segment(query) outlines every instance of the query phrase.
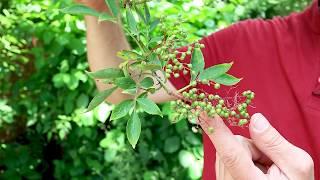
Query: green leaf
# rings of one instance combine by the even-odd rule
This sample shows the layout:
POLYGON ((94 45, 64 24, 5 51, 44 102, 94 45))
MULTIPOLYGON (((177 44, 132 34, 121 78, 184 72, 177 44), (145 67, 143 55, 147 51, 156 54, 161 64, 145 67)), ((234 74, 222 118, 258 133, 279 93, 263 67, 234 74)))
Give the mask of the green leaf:
POLYGON ((98 18, 99 23, 100 22, 105 21, 109 21, 117 23, 115 22, 117 22, 115 18, 106 13, 100 13, 100 14, 98 18))
POLYGON ((116 120, 126 116, 132 108, 134 104, 133 105, 133 100, 126 100, 115 106, 114 110, 112 111, 111 120, 116 120))
POLYGON ((153 86, 154 84, 154 82, 152 78, 151 77, 147 77, 143 79, 140 83, 140 84, 143 88, 147 89, 153 86))
POLYGON ((108 89, 101 92, 93 98, 89 104, 88 109, 87 107, 87 112, 90 111, 106 100, 106 98, 110 96, 117 88, 118 87, 115 87, 108 89))
POLYGON ((140 19, 146 23, 147 23, 146 18, 145 18, 143 13, 140 8, 139 8, 136 6, 134 6, 135 11, 136 11, 140 18, 140 19))
POLYGON ((83 5, 77 4, 75 5, 73 5, 69 7, 67 7, 63 9, 61 9, 61 12, 68 14, 79 15, 89 15, 99 17, 100 13, 97 11, 93 9, 83 5))
POLYGON ((164 152, 169 153, 173 153, 177 151, 180 147, 180 138, 178 136, 174 136, 172 137, 171 137, 165 140, 164 147, 164 152))
POLYGON ((224 85, 229 86, 235 85, 236 84, 242 80, 242 78, 240 78, 240 79, 228 74, 224 74, 220 76, 216 78, 215 78, 214 82, 224 85))
POLYGON ((162 117, 163 116, 159 107, 152 101, 146 98, 138 98, 137 101, 139 105, 143 110, 149 114, 156 115, 158 115, 162 117))
POLYGON ((114 16, 118 16, 118 11, 119 13, 117 2, 116 4, 116 0, 105 0, 106 3, 114 16))
POLYGON ((122 78, 117 78, 114 82, 114 84, 121 88, 125 90, 130 89, 134 89, 136 86, 136 84, 134 80, 130 77, 120 77, 122 78))
POLYGON ((179 161, 182 166, 186 168, 192 166, 192 164, 193 164, 195 160, 194 156, 191 152, 184 150, 183 150, 179 152, 178 157, 179 161))
POLYGON ((135 67, 138 68, 144 71, 149 71, 149 70, 151 71, 160 70, 162 69, 161 65, 157 64, 139 64, 135 67))
POLYGON ((133 148, 135 148, 137 143, 140 136, 141 130, 141 122, 139 117, 137 113, 134 110, 133 115, 129 119, 127 123, 126 131, 127 137, 129 141, 133 148))
POLYGON ((191 62, 192 66, 192 71, 196 72, 195 73, 194 75, 192 72, 192 81, 196 79, 197 75, 201 72, 202 72, 205 66, 204 58, 202 52, 200 48, 195 48, 192 54, 191 62))
POLYGON ((160 21, 161 20, 157 19, 153 21, 150 26, 150 32, 151 32, 157 27, 160 22, 160 21))
POLYGON ((127 8, 126 13, 126 17, 129 29, 131 32, 131 33, 136 34, 138 34, 137 25, 137 23, 132 13, 131 9, 127 8))
POLYGON ((143 58, 144 57, 139 54, 133 51, 129 50, 123 50, 118 52, 117 51, 117 56, 125 60, 142 60, 143 58))
POLYGON ((99 79, 113 79, 117 78, 124 77, 124 74, 122 70, 121 69, 113 68, 107 68, 109 69, 105 69, 94 72, 88 72, 88 75, 92 77, 92 78, 99 79))
POLYGON ((202 72, 200 73, 199 78, 201 80, 216 80, 214 79, 224 74, 229 71, 233 64, 233 62, 229 63, 220 64, 210 67, 206 69, 202 72))
POLYGON ((147 3, 145 3, 144 6, 145 15, 146 21, 148 24, 150 21, 150 17, 151 17, 149 9, 147 5, 147 3))

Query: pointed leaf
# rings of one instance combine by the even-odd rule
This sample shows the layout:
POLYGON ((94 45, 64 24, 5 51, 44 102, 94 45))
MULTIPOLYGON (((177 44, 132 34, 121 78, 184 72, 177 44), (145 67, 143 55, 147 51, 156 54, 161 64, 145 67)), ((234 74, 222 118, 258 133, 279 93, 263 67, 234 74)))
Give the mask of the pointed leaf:
POLYGON ((137 113, 134 111, 132 115, 129 119, 127 123, 126 132, 129 143, 131 144, 133 148, 135 148, 137 143, 140 136, 141 130, 141 121, 137 113))
POLYGON ((109 89, 108 89, 101 92, 96 95, 89 104, 88 109, 87 107, 87 112, 90 111, 99 105, 107 99, 107 97, 109 97, 117 88, 118 87, 114 87, 109 89))
POLYGON ((149 9, 147 3, 145 3, 144 6, 145 15, 146 21, 148 24, 150 21, 150 17, 151 17, 149 9))
POLYGON ((137 101, 139 105, 143 110, 149 114, 163 116, 161 111, 160 109, 154 102, 147 98, 138 98, 137 101))
POLYGON ((126 17, 129 28, 130 31, 134 34, 138 34, 137 25, 137 23, 132 13, 131 9, 127 8, 126 13, 126 17))
POLYGON ((139 54, 133 51, 129 50, 123 50, 118 52, 117 51, 117 56, 125 60, 142 60, 143 58, 144 57, 139 54))
POLYGON ((194 75, 192 72, 192 81, 196 79, 197 75, 201 72, 202 72, 205 66, 204 58, 202 52, 200 48, 195 48, 192 54, 191 62, 192 66, 192 71, 196 72, 195 73, 194 75))
POLYGON ((118 6, 116 0, 105 0, 106 3, 114 16, 118 16, 119 10, 118 11, 118 6))
POLYGON ((88 72, 88 75, 92 77, 92 78, 99 79, 113 79, 123 77, 124 75, 123 71, 121 69, 113 68, 107 68, 109 69, 104 69, 94 72, 88 72))
POLYGON ((116 24, 116 21, 117 23, 116 18, 113 17, 106 13, 100 13, 99 17, 98 18, 99 23, 100 22, 104 21, 108 21, 115 22, 116 24))
POLYGON ((147 77, 143 79, 140 83, 140 84, 143 88, 147 89, 153 86, 154 84, 154 82, 152 78, 151 77, 147 77))
POLYGON ((89 15, 98 17, 100 14, 99 12, 93 9, 83 5, 77 4, 75 5, 73 5, 69 7, 67 7, 63 9, 61 9, 61 12, 69 14, 78 15, 89 15))
POLYGON ((210 67, 206 69, 202 72, 200 73, 199 78, 201 80, 213 80, 218 77, 224 74, 229 71, 233 64, 233 62, 229 63, 220 64, 210 67))
POLYGON ((134 89, 136 86, 136 84, 134 80, 130 77, 120 77, 122 78, 117 78, 114 82, 114 84, 123 89, 124 90, 130 89, 134 89))
POLYGON ((157 19, 153 21, 150 26, 150 32, 151 32, 157 27, 160 22, 160 21, 161 20, 157 19))
POLYGON ((214 79, 214 82, 224 85, 229 86, 235 85, 236 84, 242 80, 242 78, 240 78, 240 79, 228 74, 224 74, 214 79))
POLYGON ((112 111, 111 120, 116 120, 126 116, 133 107, 134 103, 133 105, 133 100, 126 100, 115 106, 114 110, 112 111))

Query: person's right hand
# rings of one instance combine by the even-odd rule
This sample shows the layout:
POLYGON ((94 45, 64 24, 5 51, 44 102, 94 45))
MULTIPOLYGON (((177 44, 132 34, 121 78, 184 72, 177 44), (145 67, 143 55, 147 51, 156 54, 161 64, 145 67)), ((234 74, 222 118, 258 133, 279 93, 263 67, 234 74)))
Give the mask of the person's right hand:
POLYGON ((268 121, 262 114, 256 114, 252 116, 249 127, 250 135, 252 140, 247 139, 247 140, 240 143, 225 124, 222 119, 218 117, 211 119, 205 116, 205 115, 200 118, 206 122, 201 125, 204 130, 207 131, 208 127, 207 126, 215 128, 213 133, 206 132, 210 138, 216 149, 222 164, 217 166, 224 167, 230 176, 226 177, 218 176, 219 180, 233 179, 234 180, 314 180, 314 164, 310 155, 306 152, 287 141, 268 121), (260 164, 258 167, 256 163, 260 164))
POLYGON ((75 0, 75 2, 85 5, 98 11, 106 11, 108 9, 104 0, 75 0))

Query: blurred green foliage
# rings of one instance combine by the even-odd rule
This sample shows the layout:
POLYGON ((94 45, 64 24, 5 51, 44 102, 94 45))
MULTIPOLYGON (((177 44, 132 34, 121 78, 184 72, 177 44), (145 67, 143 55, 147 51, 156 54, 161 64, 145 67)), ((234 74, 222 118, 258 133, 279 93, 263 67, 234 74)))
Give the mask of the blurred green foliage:
MULTIPOLYGON (((85 32, 85 26, 81 17, 76 17, 60 13, 58 9, 67 5, 70 1, 30 0, 0 1, 0 144, 0 179, 119 179, 142 179, 146 180, 167 179, 200 179, 203 162, 203 155, 201 135, 193 133, 190 126, 184 120, 172 126, 168 120, 172 115, 168 104, 163 105, 164 118, 145 115, 142 119, 142 134, 136 150, 132 150, 125 138, 125 121, 120 120, 109 122, 108 117, 113 106, 103 104, 91 112, 81 113, 96 92, 94 83, 84 72, 89 68, 86 61, 85 32)), ((227 26, 236 21, 248 18, 270 18, 276 15, 285 15, 292 11, 300 10, 308 4, 308 0, 268 0, 262 2, 258 0, 230 0, 226 1, 214 0, 169 0, 151 2, 152 12, 158 16, 166 16, 170 21, 174 21, 177 16, 181 16, 186 20, 180 26, 190 33, 188 41, 196 40, 217 30, 227 26)))

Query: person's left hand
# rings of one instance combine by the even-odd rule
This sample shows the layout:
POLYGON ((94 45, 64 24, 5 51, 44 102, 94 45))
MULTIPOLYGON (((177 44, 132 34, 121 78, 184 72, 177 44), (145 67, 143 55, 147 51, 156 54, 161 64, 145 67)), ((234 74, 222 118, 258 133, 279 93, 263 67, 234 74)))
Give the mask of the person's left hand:
POLYGON ((289 180, 314 180, 314 164, 310 155, 303 150, 291 144, 274 128, 270 124, 262 114, 256 114, 252 116, 249 127, 250 135, 252 140, 243 138, 237 139, 228 128, 220 117, 218 117, 211 119, 202 114, 201 119, 201 125, 213 143, 218 153, 218 161, 216 162, 217 176, 218 180, 289 180), (209 134, 208 127, 212 127, 215 131, 209 134))

